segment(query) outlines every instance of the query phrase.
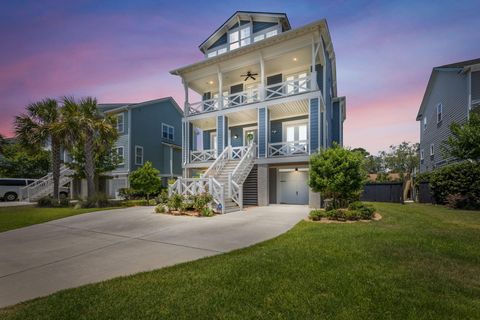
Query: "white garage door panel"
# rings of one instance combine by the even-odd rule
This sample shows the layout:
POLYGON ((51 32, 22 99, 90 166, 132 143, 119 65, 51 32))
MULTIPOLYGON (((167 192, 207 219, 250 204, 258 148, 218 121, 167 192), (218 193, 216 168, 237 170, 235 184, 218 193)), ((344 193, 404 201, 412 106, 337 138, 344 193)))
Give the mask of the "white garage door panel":
POLYGON ((293 171, 291 172, 280 172, 279 175, 280 202, 287 204, 308 204, 308 187, 307 183, 308 179, 308 172, 302 171, 293 171))

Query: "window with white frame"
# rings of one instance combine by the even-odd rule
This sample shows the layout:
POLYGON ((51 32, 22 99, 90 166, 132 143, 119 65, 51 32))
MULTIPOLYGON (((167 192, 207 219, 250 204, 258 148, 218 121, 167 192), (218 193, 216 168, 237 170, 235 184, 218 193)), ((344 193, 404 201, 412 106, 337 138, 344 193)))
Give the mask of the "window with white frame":
POLYGON ((423 130, 426 130, 427 126, 427 119, 425 115, 423 118, 423 130))
POLYGON ((434 156, 434 145, 433 142, 430 146, 430 156, 434 156))
POLYGON ((123 133, 124 131, 124 115, 125 114, 121 113, 116 116, 116 128, 118 133, 123 133))
POLYGON ((422 148, 420 151, 420 160, 423 161, 424 159, 424 151, 422 148))
POLYGON ((213 51, 207 54, 208 58, 215 57, 217 55, 217 51, 213 51))
POLYGON ((165 124, 162 123, 162 138, 165 139, 172 141, 174 140, 174 127, 169 125, 165 124))
POLYGON ((124 163, 124 147, 119 147, 115 148, 116 156, 117 154, 118 165, 123 165, 124 163))
POLYGON ((141 146, 135 146, 135 164, 138 165, 143 165, 144 160, 144 156, 143 147, 141 146))
POLYGON ((442 121, 443 117, 443 106, 440 102, 440 104, 438 104, 436 109, 437 113, 437 123, 440 123, 442 121))
POLYGON ((233 31, 229 33, 229 47, 231 51, 237 49, 242 46, 246 46, 246 45, 250 44, 250 26, 247 26, 234 31, 233 31))

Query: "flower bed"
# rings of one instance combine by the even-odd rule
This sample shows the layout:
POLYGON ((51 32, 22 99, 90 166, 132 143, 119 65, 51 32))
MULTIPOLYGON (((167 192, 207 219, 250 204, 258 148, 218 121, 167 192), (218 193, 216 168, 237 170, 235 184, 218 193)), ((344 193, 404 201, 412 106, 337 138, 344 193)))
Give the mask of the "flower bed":
POLYGON ((358 201, 352 203, 346 208, 335 209, 331 208, 324 210, 325 209, 312 210, 309 215, 309 219, 312 221, 331 222, 343 222, 366 221, 377 220, 381 219, 381 215, 375 212, 375 208, 371 205, 369 205, 358 201))
POLYGON ((213 199, 211 195, 205 192, 204 194, 186 197, 179 194, 175 194, 168 198, 164 201, 155 207, 155 213, 161 213, 175 215, 184 215, 202 217, 210 217, 216 214, 212 208, 213 206, 213 199))

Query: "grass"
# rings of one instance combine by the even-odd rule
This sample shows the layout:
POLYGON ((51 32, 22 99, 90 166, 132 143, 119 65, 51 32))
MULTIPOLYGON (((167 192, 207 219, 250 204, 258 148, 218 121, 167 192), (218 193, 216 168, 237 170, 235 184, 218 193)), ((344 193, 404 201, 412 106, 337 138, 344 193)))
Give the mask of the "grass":
POLYGON ((17 206, 15 207, 0 207, 0 232, 2 232, 28 226, 53 220, 75 215, 96 211, 109 209, 107 208, 93 208, 83 209, 63 208, 39 208, 32 206, 17 206))
POLYGON ((457 211, 429 205, 375 204, 384 217, 379 222, 343 224, 322 224, 303 221, 290 231, 279 237, 252 247, 176 266, 67 290, 1 310, 0 319, 278 319, 478 319, 480 312, 480 212, 457 211))

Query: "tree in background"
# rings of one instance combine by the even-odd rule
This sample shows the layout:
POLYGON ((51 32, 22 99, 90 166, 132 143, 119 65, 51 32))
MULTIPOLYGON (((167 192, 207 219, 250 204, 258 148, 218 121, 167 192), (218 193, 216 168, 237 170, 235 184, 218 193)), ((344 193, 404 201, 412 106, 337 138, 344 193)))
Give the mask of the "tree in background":
POLYGON ((3 149, 4 147, 7 143, 7 141, 5 137, 1 134, 0 135, 0 154, 4 153, 3 152, 3 149))
POLYGON ((19 143, 11 142, 13 143, 5 143, 2 148, 2 157, 0 157, 0 177, 19 178, 26 178, 37 179, 44 176, 49 173, 51 162, 51 152, 41 148, 33 152, 30 150, 25 148, 19 143))
POLYGON ((384 160, 387 171, 398 173, 402 176, 408 175, 412 174, 414 170, 418 167, 419 163, 419 157, 418 152, 419 144, 417 143, 402 142, 401 144, 397 145, 391 145, 389 151, 384 151, 380 152, 380 155, 384 160))
POLYGON ((57 132, 61 133, 65 136, 68 148, 74 154, 79 150, 83 150, 83 158, 80 155, 78 160, 83 159, 83 163, 77 169, 84 171, 79 173, 84 175, 87 181, 87 192, 88 198, 94 198, 96 194, 95 179, 95 172, 99 173, 95 165, 104 160, 100 155, 110 152, 111 147, 118 137, 118 134, 112 118, 102 116, 99 111, 97 105, 97 99, 90 97, 82 98, 78 102, 72 97, 63 97, 62 115, 64 119, 63 125, 57 128, 57 132))
POLYGON ((150 194, 157 193, 161 186, 161 180, 159 176, 160 171, 153 167, 151 162, 147 161, 144 165, 131 173, 129 177, 130 185, 133 189, 142 193, 146 195, 148 201, 150 194))
POLYGON ((350 201, 358 199, 360 193, 364 185, 366 176, 366 172, 364 168, 364 160, 361 153, 342 148, 338 144, 334 144, 331 148, 320 151, 310 156, 310 171, 309 186, 316 192, 321 192, 327 197, 331 197, 334 208, 338 208, 341 205, 347 205, 350 201))
POLYGON ((465 124, 461 125, 457 123, 452 123, 450 127, 451 134, 442 146, 442 150, 446 155, 448 157, 453 157, 462 160, 468 160, 476 163, 480 163, 480 113, 472 112, 468 120, 465 124))
POLYGON ((62 122, 60 110, 57 101, 54 99, 47 98, 43 100, 27 106, 27 113, 16 117, 14 125, 17 138, 20 144, 27 149, 34 152, 50 144, 51 150, 51 159, 53 179, 53 195, 55 199, 59 200, 59 186, 61 159, 60 154, 61 147, 63 140, 63 135, 55 130, 62 122))
POLYGON ((384 172, 385 168, 384 159, 380 156, 371 155, 370 153, 363 148, 355 148, 351 151, 358 152, 363 156, 364 160, 365 170, 369 173, 377 173, 384 172))

